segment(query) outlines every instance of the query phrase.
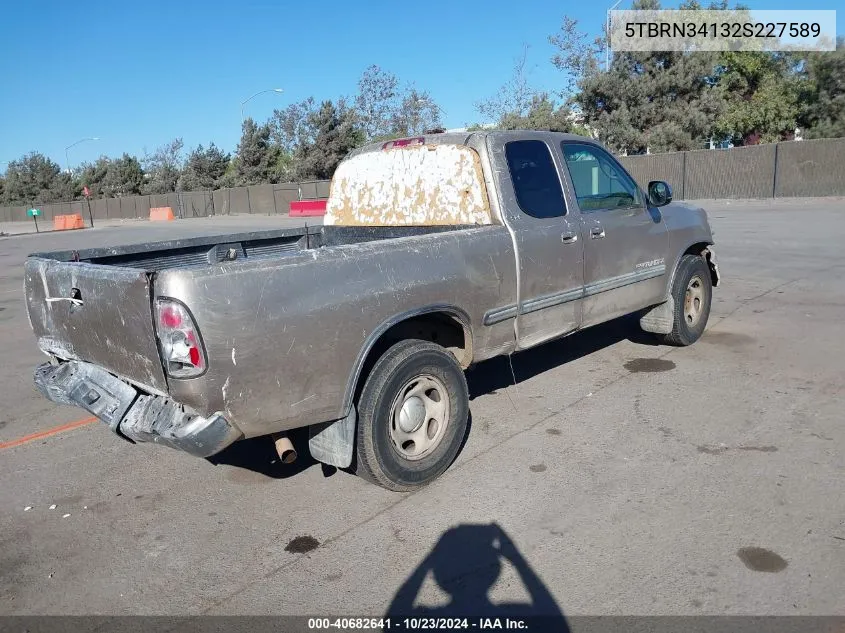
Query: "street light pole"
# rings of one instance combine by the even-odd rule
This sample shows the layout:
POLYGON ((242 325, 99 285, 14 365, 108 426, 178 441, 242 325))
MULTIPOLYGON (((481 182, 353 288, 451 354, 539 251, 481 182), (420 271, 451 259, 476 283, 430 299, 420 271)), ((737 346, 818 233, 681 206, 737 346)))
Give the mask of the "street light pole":
POLYGON ((240 107, 241 107, 242 123, 245 122, 244 109, 245 104, 254 98, 262 94, 270 92, 283 93, 283 89, 279 88, 275 88, 271 89, 267 89, 257 92, 241 102, 240 107))
POLYGON ((618 0, 611 8, 607 10, 606 19, 606 34, 605 51, 606 55, 605 72, 609 71, 610 56, 609 54, 610 44, 611 16, 611 12, 624 0, 618 0))
POLYGON ((95 141, 99 140, 99 137, 86 137, 75 142, 65 148, 66 156, 66 165, 68 173, 71 174, 71 171, 69 163, 69 157, 68 150, 73 147, 83 142, 90 141, 95 141))

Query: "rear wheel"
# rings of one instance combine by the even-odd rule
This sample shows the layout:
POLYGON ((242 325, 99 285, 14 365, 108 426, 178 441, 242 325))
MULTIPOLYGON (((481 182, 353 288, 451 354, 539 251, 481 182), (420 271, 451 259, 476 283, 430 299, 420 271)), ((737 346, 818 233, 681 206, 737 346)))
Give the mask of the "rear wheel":
POLYGON ((366 381, 358 403, 357 451, 357 474, 374 483, 395 491, 408 491, 425 485, 443 473, 456 457, 466 432, 469 407, 468 392, 464 373, 454 356, 439 345, 421 340, 406 340, 393 345, 376 363, 366 381))
POLYGON ((694 255, 684 255, 679 262, 673 283, 672 294, 674 301, 674 311, 673 328, 671 332, 660 336, 664 343, 677 346, 688 346, 697 341, 703 333, 709 317, 712 295, 712 284, 709 267, 703 257, 694 255))

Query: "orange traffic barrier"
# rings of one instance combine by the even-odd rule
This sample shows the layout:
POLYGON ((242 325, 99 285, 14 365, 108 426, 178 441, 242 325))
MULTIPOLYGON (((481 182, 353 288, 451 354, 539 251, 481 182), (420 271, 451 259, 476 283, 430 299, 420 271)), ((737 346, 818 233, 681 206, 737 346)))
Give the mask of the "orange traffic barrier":
POLYGON ((175 219, 172 208, 168 207, 162 207, 158 208, 150 208, 150 221, 171 221, 175 219))
POLYGON ((54 217, 54 230, 63 230, 84 228, 84 223, 81 214, 71 214, 67 215, 58 215, 54 217))

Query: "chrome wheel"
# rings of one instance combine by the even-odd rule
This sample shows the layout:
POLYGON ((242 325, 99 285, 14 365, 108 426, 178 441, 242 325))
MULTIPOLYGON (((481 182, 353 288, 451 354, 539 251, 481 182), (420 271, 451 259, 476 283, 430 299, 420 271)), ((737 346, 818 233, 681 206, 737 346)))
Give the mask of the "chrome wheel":
POLYGON ((400 391, 391 408, 390 425, 390 438, 395 449, 404 459, 417 460, 432 452, 440 443, 444 436, 450 417, 450 407, 448 391, 440 380, 430 375, 420 375, 408 382, 400 391))
POLYGON ((695 327, 698 323, 701 317, 704 307, 704 286, 700 277, 696 275, 691 278, 686 289, 684 301, 684 319, 689 327, 695 327))

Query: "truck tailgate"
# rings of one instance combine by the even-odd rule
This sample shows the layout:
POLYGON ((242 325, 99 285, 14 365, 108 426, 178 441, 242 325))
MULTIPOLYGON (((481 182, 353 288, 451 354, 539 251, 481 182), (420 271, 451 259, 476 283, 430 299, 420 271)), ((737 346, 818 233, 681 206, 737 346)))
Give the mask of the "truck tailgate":
POLYGON ((60 358, 86 361, 100 366, 127 380, 156 393, 166 395, 167 385, 160 359, 152 315, 151 282, 149 273, 143 270, 77 262, 63 262, 31 256, 25 263, 25 290, 28 314, 41 349, 60 358))

